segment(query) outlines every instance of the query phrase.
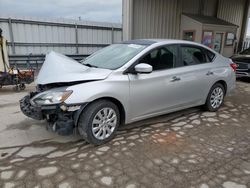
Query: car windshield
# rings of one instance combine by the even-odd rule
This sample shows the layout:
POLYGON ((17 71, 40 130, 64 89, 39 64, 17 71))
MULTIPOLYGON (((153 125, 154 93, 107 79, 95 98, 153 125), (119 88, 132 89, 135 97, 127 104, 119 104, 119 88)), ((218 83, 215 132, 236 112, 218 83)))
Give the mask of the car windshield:
POLYGON ((83 64, 92 67, 108 69, 114 70, 119 68, 125 64, 144 49, 147 47, 145 45, 131 44, 113 44, 98 51, 93 54, 81 62, 83 64))
POLYGON ((249 48, 245 50, 244 50, 241 52, 239 53, 242 55, 250 55, 250 48, 249 48))

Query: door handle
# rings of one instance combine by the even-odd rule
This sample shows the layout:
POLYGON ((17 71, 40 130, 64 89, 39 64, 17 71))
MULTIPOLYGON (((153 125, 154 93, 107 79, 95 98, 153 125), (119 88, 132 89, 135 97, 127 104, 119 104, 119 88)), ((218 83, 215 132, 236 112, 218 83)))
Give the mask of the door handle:
POLYGON ((208 71, 206 74, 207 76, 215 74, 211 71, 208 71))
POLYGON ((180 81, 182 79, 180 77, 174 76, 171 78, 171 82, 180 81))

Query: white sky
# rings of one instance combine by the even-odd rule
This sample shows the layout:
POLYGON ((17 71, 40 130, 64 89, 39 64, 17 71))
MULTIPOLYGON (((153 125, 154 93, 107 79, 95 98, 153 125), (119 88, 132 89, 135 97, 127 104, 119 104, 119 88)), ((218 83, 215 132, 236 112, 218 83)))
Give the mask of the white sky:
POLYGON ((63 18, 78 19, 79 16, 83 20, 97 21, 104 22, 111 22, 122 23, 122 0, 0 0, 0 14, 5 15, 12 16, 10 15, 19 16, 41 17, 45 17, 47 18, 51 17, 56 18, 63 18))
POLYGON ((248 20, 247 32, 247 36, 250 36, 250 17, 248 20))

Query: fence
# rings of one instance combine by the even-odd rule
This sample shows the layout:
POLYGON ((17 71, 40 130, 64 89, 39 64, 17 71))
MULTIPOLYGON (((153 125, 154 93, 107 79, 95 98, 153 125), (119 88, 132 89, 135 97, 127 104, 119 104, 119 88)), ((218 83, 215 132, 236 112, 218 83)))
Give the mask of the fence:
MULTIPOLYGON (((29 54, 31 55, 10 55, 9 58, 10 63, 12 67, 17 67, 17 68, 22 70, 25 69, 34 69, 36 74, 38 73, 45 59, 45 55, 43 54, 39 55, 35 55, 29 54)), ((87 57, 89 55, 81 55, 78 54, 74 55, 66 55, 69 57, 78 61, 79 61, 87 57)))
POLYGON ((3 31, 3 35, 8 41, 8 50, 10 57, 10 63, 19 64, 25 62, 24 59, 28 60, 32 63, 38 63, 37 59, 44 59, 39 57, 44 57, 45 54, 52 50, 68 55, 72 55, 78 58, 87 56, 99 49, 104 47, 110 44, 122 41, 122 28, 121 24, 104 23, 58 19, 51 19, 47 20, 43 19, 25 18, 20 19, 16 18, 0 17, 0 27, 3 31))

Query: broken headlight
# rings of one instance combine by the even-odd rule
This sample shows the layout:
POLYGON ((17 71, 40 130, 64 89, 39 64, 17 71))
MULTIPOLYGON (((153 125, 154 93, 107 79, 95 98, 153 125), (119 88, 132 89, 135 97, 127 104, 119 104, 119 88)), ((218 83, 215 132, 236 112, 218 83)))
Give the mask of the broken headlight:
POLYGON ((71 95, 73 91, 69 90, 71 91, 49 91, 43 92, 37 95, 33 98, 31 99, 32 103, 39 105, 48 105, 59 104, 63 102, 71 95))

